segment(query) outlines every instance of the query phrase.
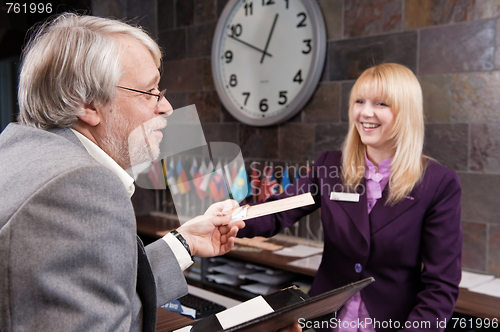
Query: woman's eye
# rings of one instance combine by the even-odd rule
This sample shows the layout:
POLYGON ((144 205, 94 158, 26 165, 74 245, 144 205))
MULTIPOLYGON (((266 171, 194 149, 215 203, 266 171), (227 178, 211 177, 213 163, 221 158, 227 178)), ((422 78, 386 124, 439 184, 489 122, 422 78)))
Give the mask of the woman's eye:
POLYGON ((385 103, 381 102, 377 103, 381 106, 387 107, 389 106, 385 103))
POLYGON ((362 104, 363 102, 363 100, 356 100, 356 103, 362 104))

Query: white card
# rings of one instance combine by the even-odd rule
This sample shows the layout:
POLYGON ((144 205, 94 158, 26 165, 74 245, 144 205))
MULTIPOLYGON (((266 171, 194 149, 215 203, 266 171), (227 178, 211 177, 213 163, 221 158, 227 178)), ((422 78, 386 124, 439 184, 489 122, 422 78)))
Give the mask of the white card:
POLYGON ((249 205, 246 205, 241 207, 240 208, 233 211, 231 222, 234 221, 242 219, 246 217, 249 205))
POLYGON ((359 194, 357 193, 351 193, 335 192, 331 192, 330 196, 330 200, 340 201, 355 202, 359 202, 359 194))
POLYGON ((261 295, 233 307, 225 310, 216 314, 216 316, 224 330, 264 315, 274 312, 274 311, 261 295))

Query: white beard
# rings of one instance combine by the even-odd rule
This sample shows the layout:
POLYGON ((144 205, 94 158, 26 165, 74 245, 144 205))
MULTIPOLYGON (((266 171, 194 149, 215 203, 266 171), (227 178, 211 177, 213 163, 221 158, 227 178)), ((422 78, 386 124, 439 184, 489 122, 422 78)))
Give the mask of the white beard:
POLYGON ((157 116, 147 121, 141 125, 135 128, 117 109, 111 109, 108 121, 108 131, 101 141, 101 148, 109 155, 124 169, 146 162, 151 162, 157 159, 160 154, 160 150, 159 145, 162 139, 156 135, 153 131, 162 129, 166 126, 167 122, 166 118, 162 116, 157 116))

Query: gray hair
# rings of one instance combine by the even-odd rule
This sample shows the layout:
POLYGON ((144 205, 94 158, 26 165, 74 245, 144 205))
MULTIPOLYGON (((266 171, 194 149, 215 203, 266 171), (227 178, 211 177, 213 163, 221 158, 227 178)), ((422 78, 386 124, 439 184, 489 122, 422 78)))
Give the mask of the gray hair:
POLYGON ((18 118, 19 123, 43 129, 58 127, 71 127, 76 124, 84 106, 90 105, 101 106, 109 104, 114 98, 118 82, 122 74, 121 61, 121 50, 117 38, 124 37, 135 39, 149 50, 158 68, 161 64, 161 51, 155 41, 141 28, 132 26, 117 20, 65 13, 41 25, 29 41, 24 49, 18 92, 18 97, 20 112, 18 118))

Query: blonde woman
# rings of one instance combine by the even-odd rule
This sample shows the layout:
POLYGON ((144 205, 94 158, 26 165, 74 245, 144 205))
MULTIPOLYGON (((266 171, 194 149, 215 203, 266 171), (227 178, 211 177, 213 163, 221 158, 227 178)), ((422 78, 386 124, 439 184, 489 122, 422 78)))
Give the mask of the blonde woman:
POLYGON ((409 69, 401 65, 388 63, 369 68, 359 77, 351 92, 349 107, 349 130, 342 152, 325 151, 316 161, 310 172, 300 178, 282 194, 270 197, 274 200, 310 191, 315 199, 315 205, 246 221, 246 228, 239 230, 238 237, 271 236, 320 207, 324 234, 324 250, 322 260, 309 295, 315 295, 370 276, 376 281, 350 299, 338 313, 337 319, 323 322, 319 327, 341 331, 368 331, 425 330, 442 331, 453 312, 461 276, 462 233, 460 223, 460 206, 461 190, 457 174, 422 154, 424 131, 422 93, 418 80, 409 69))

